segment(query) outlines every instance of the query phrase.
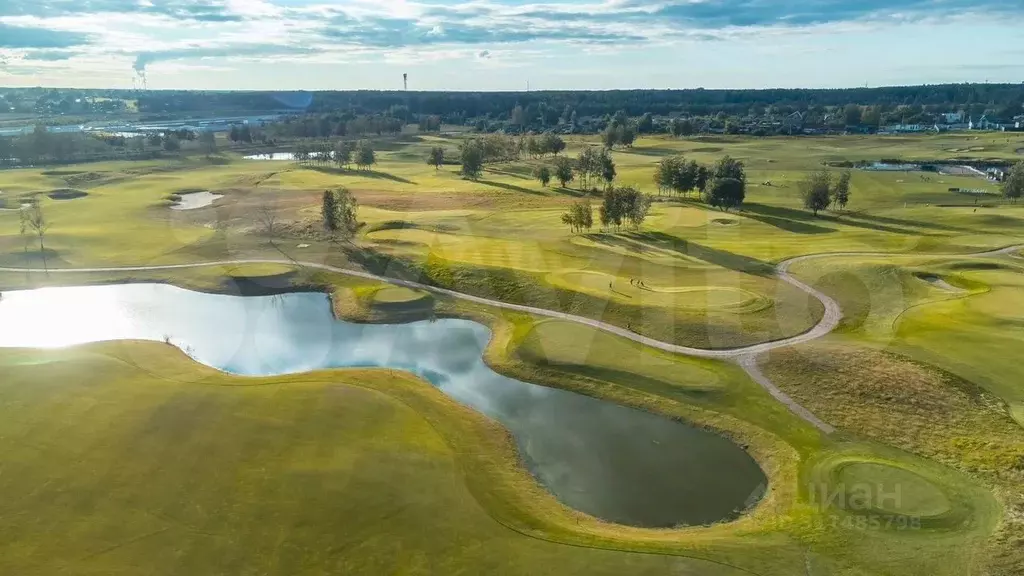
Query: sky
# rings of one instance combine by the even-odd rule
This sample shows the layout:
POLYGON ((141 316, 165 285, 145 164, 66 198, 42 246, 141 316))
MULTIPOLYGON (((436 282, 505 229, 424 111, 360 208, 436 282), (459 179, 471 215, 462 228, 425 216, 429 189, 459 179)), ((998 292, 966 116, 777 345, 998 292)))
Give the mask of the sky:
POLYGON ((349 89, 402 89, 402 74, 409 74, 409 90, 485 90, 842 87, 962 82, 1024 82, 1024 0, 570 0, 539 2, 523 0, 0 0, 0 86, 43 86, 111 88, 196 89, 310 90, 349 89))

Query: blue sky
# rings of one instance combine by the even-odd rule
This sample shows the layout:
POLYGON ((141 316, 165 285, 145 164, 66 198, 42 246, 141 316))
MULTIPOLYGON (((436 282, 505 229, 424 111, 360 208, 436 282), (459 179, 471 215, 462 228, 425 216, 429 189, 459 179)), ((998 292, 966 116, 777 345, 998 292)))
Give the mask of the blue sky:
POLYGON ((1024 0, 571 0, 539 2, 524 0, 339 0, 324 2, 305 0, 0 0, 0 86, 130 87, 144 76, 150 88, 243 89, 400 89, 402 73, 408 73, 412 90, 522 90, 528 81, 533 89, 836 87, 953 82, 1024 82, 1024 0))

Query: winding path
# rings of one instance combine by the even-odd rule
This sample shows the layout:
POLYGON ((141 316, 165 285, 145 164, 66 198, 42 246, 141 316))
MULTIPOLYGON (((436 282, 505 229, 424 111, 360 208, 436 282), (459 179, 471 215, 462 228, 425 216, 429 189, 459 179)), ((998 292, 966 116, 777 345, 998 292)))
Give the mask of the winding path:
MULTIPOLYGON (((602 321, 548 309, 509 303, 406 280, 386 277, 366 272, 317 263, 283 259, 238 259, 184 264, 52 269, 0 267, 0 272, 94 273, 154 271, 254 264, 274 264, 312 268, 429 292, 494 307, 522 312, 581 324, 668 352, 696 357, 732 360, 741 366, 751 378, 794 413, 826 434, 830 434, 836 430, 788 396, 760 371, 756 358, 761 354, 774 349, 808 342, 822 337, 833 331, 842 319, 842 309, 832 298, 795 278, 789 271, 791 265, 816 258, 854 256, 913 256, 914 254, 863 252, 834 252, 800 256, 782 261, 776 267, 777 278, 820 300, 824 308, 822 319, 808 331, 794 336, 743 347, 727 349, 702 349, 663 342, 602 321)), ((921 254, 920 256, 992 257, 1006 255, 1021 258, 1016 252, 1024 249, 1024 244, 973 254, 921 254)))

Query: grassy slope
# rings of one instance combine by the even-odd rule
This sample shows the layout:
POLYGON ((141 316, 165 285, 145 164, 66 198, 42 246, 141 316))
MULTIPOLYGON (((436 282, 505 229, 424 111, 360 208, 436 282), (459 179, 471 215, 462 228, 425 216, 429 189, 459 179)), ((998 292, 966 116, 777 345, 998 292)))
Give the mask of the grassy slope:
POLYGON ((155 355, 163 370, 155 375, 121 361, 127 345, 98 345, 65 352, 0 351, 4 374, 0 441, 5 457, 0 483, 6 496, 0 506, 0 572, 43 575, 69 569, 77 574, 296 573, 402 574, 475 573, 536 574, 661 574, 697 570, 702 574, 739 574, 728 567, 685 558, 609 552, 550 543, 511 531, 490 517, 473 496, 465 475, 474 473, 474 459, 510 457, 501 431, 411 377, 365 371, 308 375, 271 381, 236 379, 192 366, 188 360, 156 344, 131 344, 133 355, 155 355))
MULTIPOLYGON (((639 549, 697 556, 751 569, 760 574, 791 574, 810 563, 814 570, 832 574, 875 574, 885 567, 914 565, 920 574, 959 574, 970 562, 971 547, 956 548, 983 536, 991 528, 992 504, 975 486, 947 470, 929 473, 930 485, 967 503, 967 526, 926 527, 925 531, 878 530, 867 533, 845 520, 850 514, 810 503, 800 487, 829 469, 819 463, 854 454, 853 461, 878 461, 927 471, 930 465, 897 452, 854 442, 825 442, 729 364, 671 356, 561 322, 539 321, 520 315, 497 315, 484 307, 470 307, 442 300, 435 303, 435 313, 466 316, 490 323, 497 333, 487 358, 496 369, 516 377, 557 385, 695 421, 727 433, 748 445, 769 474, 772 484, 769 498, 743 521, 711 528, 667 532, 609 527, 566 510, 541 491, 514 462, 510 447, 495 427, 465 429, 466 411, 435 410, 434 401, 423 403, 428 386, 402 387, 400 397, 447 437, 458 454, 475 458, 461 462, 471 495, 494 519, 540 538, 592 546, 639 549)), ((53 364, 90 374, 123 375, 136 395, 158 394, 175 401, 212 385, 258 382, 230 378, 192 365, 160 345, 119 343, 66 353, 6 353, 4 364, 26 381, 59 382, 63 380, 40 368, 67 353, 73 360, 53 364), (119 364, 106 366, 111 358, 121 359, 119 364)), ((228 271, 202 270, 174 272, 174 277, 140 273, 135 280, 168 280, 203 289, 237 292, 239 283, 224 283, 224 272, 260 277, 240 284, 253 292, 252 285, 321 285, 335 290, 338 311, 354 318, 384 320, 395 316, 394 302, 378 302, 379 285, 331 275, 287 276, 284 267, 244 267, 228 271)), ((255 421, 289 427, 314 427, 321 436, 323 421, 317 418, 290 419, 293 382, 352 382, 346 372, 328 376, 273 379, 274 386, 262 387, 283 414, 260 416, 255 421)), ((83 468, 104 471, 118 445, 81 428, 74 433, 97 451, 80 457, 83 468)), ((260 432, 225 433, 235 427, 229 420, 210 433, 222 442, 239 442, 256 450, 260 432)), ((348 506, 365 506, 371 518, 385 505, 347 488, 330 493, 348 506)), ((523 548, 521 562, 550 561, 555 571, 581 572, 580 566, 558 564, 544 553, 523 548)), ((379 561, 378 555, 395 554, 391 549, 368 546, 348 555, 352 562, 379 561)), ((32 406, 41 421, 55 412, 51 403, 17 398, 11 405, 32 406)), ((248 476, 245 462, 234 461, 217 469, 230 471, 229 483, 248 476)), ((393 448, 405 435, 374 430, 351 430, 352 436, 383 435, 393 448)), ((119 407, 126 415, 147 411, 149 406, 132 395, 119 407)), ((374 377, 358 383, 396 395, 389 378, 374 377)), ((423 473, 398 471, 413 464, 392 462, 386 477, 414 478, 423 473)), ((278 490, 327 490, 331 484, 306 485, 290 480, 278 490)), ((110 281, 110 275, 86 274, 73 277, 80 282, 110 281)), ((395 564, 416 574, 417 561, 402 555, 395 564)), ((453 523, 475 535, 475 524, 460 515, 453 523)), ((333 454, 353 441, 329 436, 333 454)), ((87 406, 118 404, 109 399, 88 398, 87 406)), ((259 462, 263 467, 287 458, 272 454, 259 462)), ((442 549, 428 548, 419 555, 429 562, 442 549)), ((224 409, 239 410, 236 400, 219 398, 224 409)), ((26 281, 23 276, 7 275, 4 282, 13 285, 26 281)), ((476 559, 455 558, 472 572, 476 559)), ((318 404, 295 397, 302 411, 318 404)), ((91 542, 99 533, 85 528, 82 537, 91 542)), ((12 430, 35 430, 21 422, 12 424, 12 430)), ((25 493, 31 484, 21 484, 9 493, 25 493)), ((134 437, 136 428, 122 428, 117 433, 134 437)), ((54 469, 44 466, 37 473, 52 476, 54 469)), ((154 539, 150 545, 159 550, 167 543, 154 539)), ((397 540, 405 541, 405 533, 396 528, 397 540)), ((324 390, 315 387, 312 392, 319 400, 324 390)), ((403 491, 416 480, 399 482, 403 491)), ((426 312, 417 306, 411 319, 426 312)), ((304 509, 308 502, 289 501, 304 509)), ((321 528, 309 528, 310 538, 321 528)), ((97 513, 106 519, 112 510, 97 513)), ((87 389, 104 387, 96 382, 87 389)))
MULTIPOLYGON (((54 224, 48 243, 51 263, 148 263, 275 254, 249 234, 256 202, 273 198, 288 217, 315 217, 320 190, 343 183, 356 191, 369 231, 400 220, 416 227, 367 234, 362 241, 371 250, 457 274, 463 289, 557 307, 575 307, 597 317, 684 342, 728 347, 743 337, 767 338, 803 330, 815 319, 816 304, 755 272, 786 256, 834 250, 958 252, 1021 241, 1021 209, 999 204, 974 210, 973 200, 947 193, 947 186, 985 187, 980 180, 943 176, 926 183, 915 174, 854 172, 851 212, 815 218, 800 210, 796 182, 823 160, 1011 156, 1022 144, 998 135, 880 138, 641 140, 633 150, 615 152, 621 180, 652 192, 653 163, 675 152, 709 163, 728 153, 746 160, 751 187, 745 212, 724 215, 684 201, 657 202, 644 233, 570 237, 557 221, 563 205, 580 195, 578 190, 544 189, 526 176, 535 160, 495 167, 478 183, 460 180, 450 167, 437 172, 421 163, 431 139, 383 152, 375 174, 322 171, 269 162, 108 163, 48 172, 25 170, 0 173, 0 188, 8 196, 74 186, 91 194, 73 201, 43 201, 54 224), (186 214, 169 212, 163 205, 165 195, 187 188, 206 188, 228 195, 216 208, 186 214), (758 296, 743 312, 721 309, 731 302, 724 294, 687 292, 689 287, 715 287, 758 296), (658 292, 639 291, 627 283, 637 276, 658 292), (611 277, 616 293, 601 293, 605 277, 611 277), (980 145, 986 150, 950 152, 980 145)), ((688 418, 728 432, 750 445, 776 482, 772 501, 755 513, 755 540, 743 523, 686 537, 699 548, 715 540, 715 556, 759 567, 757 572, 791 574, 809 564, 813 573, 888 573, 911 568, 922 574, 958 574, 989 562, 994 573, 1012 573, 1017 535, 1005 518, 1021 517, 1001 470, 1012 472, 1017 440, 984 394, 966 395, 945 379, 918 378, 932 402, 892 394, 887 388, 907 369, 888 356, 861 356, 883 346, 935 363, 1009 399, 1013 391, 1016 275, 1000 271, 952 272, 910 258, 903 269, 883 260, 860 267, 842 263, 825 276, 801 266, 797 272, 834 291, 852 315, 843 335, 793 356, 774 355, 767 369, 803 403, 854 433, 956 465, 995 489, 1006 507, 1002 513, 963 476, 882 446, 860 441, 824 445, 731 367, 715 363, 677 362, 568 325, 513 318, 490 362, 507 373, 688 418), (887 467, 853 467, 856 478, 868 471, 889 482, 892 467, 911 469, 972 511, 969 524, 958 527, 932 526, 923 531, 861 530, 827 523, 857 515, 807 505, 806 482, 830 485, 849 470, 850 453, 854 461, 883 462, 887 467), (960 301, 912 276, 920 267, 970 289, 993 285, 989 294, 960 301), (836 359, 824 372, 845 375, 845 380, 823 379, 804 356, 819 356, 836 359), (915 442, 901 420, 943 429, 915 442), (980 542, 1002 514, 1005 520, 992 547, 979 555, 980 542), (863 381, 850 366, 877 365, 881 369, 863 381), (954 414, 934 412, 943 406, 961 406, 954 414), (1009 350, 995 361, 984 350, 1009 350), (579 342, 590 342, 589 352, 579 352, 579 342)), ((297 276, 284 283, 312 281, 356 298, 336 300, 346 313, 376 319, 421 317, 432 312, 410 296, 385 294, 368 310, 381 288, 341 279, 297 276)), ((623 537, 591 525, 581 534, 556 507, 513 518, 527 523, 542 517, 541 529, 565 541, 610 543, 623 537)), ((36 262, 35 255, 23 255, 16 214, 0 211, 0 263, 36 262)), ((530 482, 502 491, 474 491, 486 510, 528 509, 523 494, 530 494, 530 482)), ((294 240, 281 246, 297 258, 346 264, 344 253, 316 241, 294 240)), ((220 270, 176 273, 173 280, 223 289, 220 270)), ((437 311, 488 319, 490 312, 438 301, 437 311)), ((39 279, 7 274, 5 286, 39 279)), ((368 548, 362 561, 391 553, 368 548)), ((424 564, 403 560, 400 567, 414 571, 424 564)), ((545 552, 529 550, 523 557, 546 558, 545 552)), ((646 546, 665 547, 647 535, 646 546)), ((437 550, 419 555, 429 563, 437 550)))
POLYGON ((994 574, 1012 574, 1024 559, 1019 543, 1024 542, 1024 504, 1017 488, 1024 479, 1024 439, 1018 419, 1024 391, 1015 352, 1020 346, 1021 286, 1021 265, 1008 257, 982 261, 953 257, 909 257, 884 259, 861 257, 832 258, 801 263, 795 270, 801 277, 811 280, 839 301, 848 315, 838 333, 823 341, 773 353, 766 360, 766 372, 796 399, 832 423, 863 436, 917 453, 963 470, 994 488, 1005 506, 998 534, 986 555, 994 574), (921 279, 922 274, 941 277, 960 292, 939 288, 921 279))

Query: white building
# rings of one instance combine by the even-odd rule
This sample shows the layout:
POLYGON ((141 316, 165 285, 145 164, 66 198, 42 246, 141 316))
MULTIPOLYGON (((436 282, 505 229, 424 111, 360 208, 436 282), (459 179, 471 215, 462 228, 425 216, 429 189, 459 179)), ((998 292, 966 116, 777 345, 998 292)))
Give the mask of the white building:
POLYGON ((958 124, 964 122, 965 113, 962 111, 958 112, 942 113, 943 120, 945 124, 958 124))

